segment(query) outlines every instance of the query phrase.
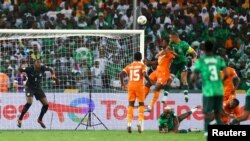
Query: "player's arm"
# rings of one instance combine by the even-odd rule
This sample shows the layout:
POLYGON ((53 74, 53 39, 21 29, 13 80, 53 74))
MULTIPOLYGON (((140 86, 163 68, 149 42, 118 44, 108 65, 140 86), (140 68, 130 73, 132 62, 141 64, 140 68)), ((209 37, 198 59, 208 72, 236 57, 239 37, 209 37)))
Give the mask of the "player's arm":
POLYGON ((143 73, 144 77, 149 84, 150 85, 152 85, 152 81, 151 80, 147 74, 145 70, 143 73))
POLYGON ((124 78, 127 74, 124 69, 123 71, 121 71, 119 75, 121 87, 121 89, 125 90, 126 89, 125 86, 124 82, 124 78))
POLYGON ((158 61, 156 60, 152 61, 145 59, 143 60, 144 64, 149 65, 159 64, 158 63, 158 61))
POLYGON ((175 115, 174 121, 175 127, 174 125, 173 132, 177 133, 178 131, 179 126, 180 124, 178 119, 175 115))
POLYGON ((44 71, 42 72, 46 71, 50 71, 51 75, 51 78, 56 81, 58 80, 56 77, 54 69, 51 68, 46 66, 42 66, 42 68, 40 68, 44 71))
POLYGON ((238 87, 240 82, 240 79, 237 74, 233 77, 233 79, 232 79, 234 86, 235 89, 230 93, 234 94, 238 87))
POLYGON ((194 63, 195 62, 197 58, 197 54, 195 50, 191 47, 189 45, 188 51, 187 49, 188 54, 191 54, 192 56, 192 62, 194 63))

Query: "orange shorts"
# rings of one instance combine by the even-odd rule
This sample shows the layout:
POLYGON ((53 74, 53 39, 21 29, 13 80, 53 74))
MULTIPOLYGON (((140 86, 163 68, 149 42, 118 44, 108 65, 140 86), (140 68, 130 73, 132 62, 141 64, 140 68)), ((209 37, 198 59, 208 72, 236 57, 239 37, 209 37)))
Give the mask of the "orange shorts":
POLYGON ((133 85, 128 85, 128 101, 135 101, 137 98, 138 102, 144 102, 145 96, 144 97, 144 92, 143 85, 135 85, 131 84, 133 85))
POLYGON ((150 77, 151 81, 158 83, 162 84, 160 85, 165 85, 170 77, 170 73, 166 72, 154 71, 150 74, 149 79, 150 77))

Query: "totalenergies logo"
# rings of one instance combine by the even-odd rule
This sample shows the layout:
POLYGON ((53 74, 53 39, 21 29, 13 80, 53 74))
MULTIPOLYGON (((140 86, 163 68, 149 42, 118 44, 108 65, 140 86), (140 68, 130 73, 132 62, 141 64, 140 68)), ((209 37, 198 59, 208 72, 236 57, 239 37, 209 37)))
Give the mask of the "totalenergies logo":
POLYGON ((68 117, 73 121, 76 122, 80 122, 82 118, 77 116, 77 114, 85 114, 90 111, 92 111, 96 108, 95 107, 94 101, 88 98, 82 97, 83 98, 78 98, 73 100, 70 104, 71 105, 60 104, 49 102, 49 110, 56 112, 58 116, 60 122, 64 122, 64 113, 68 113, 68 117))
MULTIPOLYGON (((52 102, 49 102, 49 110, 54 112, 57 114, 58 118, 61 123, 64 122, 65 118, 65 114, 67 114, 70 119, 75 122, 79 122, 83 118, 77 115, 83 115, 90 111, 92 111, 95 109, 95 105, 94 101, 90 100, 89 98, 81 97, 82 98, 77 98, 71 101, 69 105, 65 104, 61 104, 52 102)), ((3 106, 2 101, 0 101, 0 119, 5 118, 3 119, 9 120, 13 120, 19 117, 23 108, 23 105, 16 105, 10 104, 4 105, 3 106)), ((23 119, 25 120, 29 118, 30 116, 30 112, 28 111, 25 115, 23 119)))

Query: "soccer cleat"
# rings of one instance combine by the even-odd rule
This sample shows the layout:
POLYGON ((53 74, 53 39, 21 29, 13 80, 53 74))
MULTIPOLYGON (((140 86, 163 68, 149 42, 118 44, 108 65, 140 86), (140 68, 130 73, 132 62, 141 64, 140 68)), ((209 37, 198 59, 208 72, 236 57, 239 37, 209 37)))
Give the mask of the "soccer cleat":
POLYGON ((37 122, 41 125, 42 128, 46 128, 45 124, 40 120, 38 118, 37 122))
POLYGON ((17 125, 20 129, 22 125, 22 120, 18 120, 18 123, 17 125))
POLYGON ((151 112, 151 109, 153 109, 149 106, 147 106, 144 111, 145 112, 151 112))
POLYGON ((128 126, 127 129, 128 133, 132 133, 132 130, 131 126, 128 126))
POLYGON ((139 123, 137 126, 138 130, 138 133, 142 133, 142 127, 139 123))
POLYGON ((165 104, 167 100, 167 96, 163 96, 162 100, 161 98, 161 103, 165 104))

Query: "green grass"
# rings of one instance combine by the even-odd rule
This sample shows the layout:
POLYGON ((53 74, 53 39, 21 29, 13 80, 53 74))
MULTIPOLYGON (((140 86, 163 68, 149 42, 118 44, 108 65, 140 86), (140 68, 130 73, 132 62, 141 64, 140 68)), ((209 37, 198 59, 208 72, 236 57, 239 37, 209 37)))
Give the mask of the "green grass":
POLYGON ((34 131, 28 130, 21 130, 17 131, 7 130, 9 131, 4 130, 0 130, 0 141, 205 141, 203 134, 203 132, 198 132, 183 134, 177 134, 173 133, 161 134, 157 132, 159 131, 144 131, 141 135, 137 132, 132 132, 134 133, 130 134, 125 131, 97 131, 91 130, 85 131, 87 130, 69 131, 55 131, 57 130, 50 131, 32 130, 34 131))

